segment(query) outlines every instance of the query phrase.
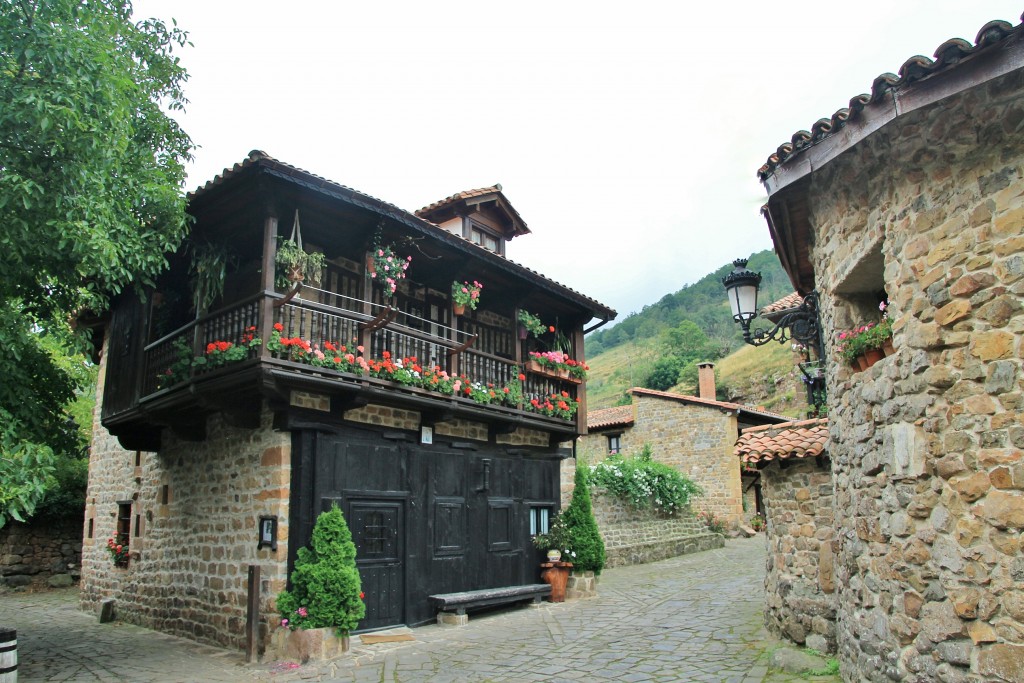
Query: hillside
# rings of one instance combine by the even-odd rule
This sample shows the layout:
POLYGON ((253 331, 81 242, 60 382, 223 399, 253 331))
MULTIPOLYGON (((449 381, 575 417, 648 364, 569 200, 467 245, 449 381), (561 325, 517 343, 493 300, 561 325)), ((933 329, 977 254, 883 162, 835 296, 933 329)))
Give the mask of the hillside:
MULTIPOLYGON (((694 322, 706 336, 709 343, 705 347, 718 351, 703 359, 715 362, 718 398, 758 406, 793 417, 802 417, 806 410, 805 394, 796 365, 797 360, 790 346, 771 343, 759 348, 743 344, 740 326, 733 322, 721 280, 733 267, 729 264, 630 316, 609 330, 597 332, 587 338, 588 361, 591 371, 587 384, 588 406, 591 411, 624 403, 627 388, 644 385, 657 364, 666 355, 680 350, 670 348, 670 331, 686 320, 694 322)), ((764 251, 753 255, 748 266, 763 275, 759 307, 768 304, 790 293, 793 289, 773 252, 764 251)), ((680 380, 666 390, 686 394, 696 394, 696 383, 680 380)))

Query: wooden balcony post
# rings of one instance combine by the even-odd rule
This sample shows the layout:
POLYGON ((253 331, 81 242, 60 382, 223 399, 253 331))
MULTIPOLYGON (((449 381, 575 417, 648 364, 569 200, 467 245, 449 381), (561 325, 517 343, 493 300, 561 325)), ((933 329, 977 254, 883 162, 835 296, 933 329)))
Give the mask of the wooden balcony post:
POLYGON ((273 329, 274 316, 273 299, 265 294, 274 291, 275 285, 275 264, 278 221, 274 215, 269 215, 265 218, 264 225, 261 279, 261 285, 264 295, 260 300, 260 316, 259 331, 264 343, 260 353, 261 357, 269 356, 266 346, 273 329))
MULTIPOLYGON (((587 434, 587 422, 586 417, 587 413, 586 382, 581 382, 577 388, 577 395, 580 400, 576 417, 577 430, 579 434, 587 434)), ((583 332, 581 327, 577 327, 574 331, 572 337, 572 344, 577 361, 581 362, 585 362, 584 338, 583 332)))

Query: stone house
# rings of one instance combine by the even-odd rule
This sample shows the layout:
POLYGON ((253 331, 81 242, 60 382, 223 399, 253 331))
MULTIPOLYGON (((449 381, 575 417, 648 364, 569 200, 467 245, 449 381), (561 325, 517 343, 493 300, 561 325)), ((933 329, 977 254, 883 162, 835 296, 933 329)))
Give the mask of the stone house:
MULTIPOLYGON (((753 426, 786 422, 789 418, 759 409, 715 399, 713 364, 707 363, 699 367, 699 385, 701 396, 690 396, 641 388, 631 388, 632 404, 588 412, 588 433, 580 438, 576 448, 590 461, 599 462, 612 453, 636 454, 646 443, 651 446, 655 460, 675 468, 703 488, 705 494, 695 502, 695 507, 712 513, 731 526, 738 524, 760 511, 760 489, 756 470, 745 472, 732 451, 742 429, 753 426)), ((566 469, 572 462, 563 464, 563 483, 566 479, 566 469)))
POLYGON ((836 611, 833 488, 827 449, 829 440, 828 419, 819 418, 744 429, 734 451, 744 466, 755 467, 760 473, 764 495, 766 530, 768 545, 765 586, 766 590, 765 622, 770 632, 823 652, 835 652, 835 615, 836 611))
POLYGON ((463 192, 411 213, 257 152, 189 195, 190 235, 152 291, 123 293, 97 331, 104 338, 90 467, 82 562, 82 608, 113 598, 120 619, 211 644, 240 648, 254 640, 261 651, 278 619, 273 605, 320 511, 338 503, 352 530, 367 608, 360 630, 433 621, 432 594, 537 583, 540 556, 530 541, 559 506, 559 465, 571 452, 562 446, 585 431, 585 385, 543 369, 527 370, 528 354, 540 340, 518 332, 516 321, 522 308, 560 328, 568 355, 582 360, 584 327, 614 318, 615 311, 504 257, 506 241, 530 232, 499 186, 463 192), (306 251, 324 254, 321 282, 279 280, 274 255, 297 228, 306 251), (227 266, 222 292, 207 306, 194 297, 196 261, 212 251, 227 266), (453 302, 453 280, 483 283, 478 307, 459 312, 453 302), (115 564, 106 548, 108 538, 129 547, 129 561, 115 564), (249 571, 258 566, 261 578, 253 591, 248 588, 249 571), (246 621, 249 601, 259 606, 259 622, 246 621), (393 287, 384 280, 394 264, 399 274, 393 287))
POLYGON ((1024 681, 1024 372, 1024 315, 1024 28, 1000 20, 983 25, 974 42, 951 39, 935 50, 935 59, 911 57, 898 73, 876 77, 871 91, 778 148, 758 173, 769 194, 764 213, 778 254, 798 293, 818 292, 828 361, 826 379, 835 510, 844 511, 835 520, 836 639, 842 674, 846 680, 969 681, 1024 681), (838 333, 879 318, 879 304, 887 300, 896 352, 864 371, 855 371, 836 356, 838 333))

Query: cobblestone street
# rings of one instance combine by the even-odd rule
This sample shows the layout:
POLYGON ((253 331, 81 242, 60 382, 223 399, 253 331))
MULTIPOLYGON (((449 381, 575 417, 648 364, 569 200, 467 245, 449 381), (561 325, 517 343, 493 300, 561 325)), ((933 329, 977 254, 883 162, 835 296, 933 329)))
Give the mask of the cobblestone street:
POLYGON ((409 630, 415 641, 366 645, 353 636, 351 655, 330 662, 300 666, 279 661, 247 665, 241 653, 223 651, 125 624, 100 625, 94 615, 79 612, 74 589, 34 593, 11 592, 0 596, 0 624, 18 629, 20 683, 68 681, 202 681, 206 682, 247 681, 510 681, 701 681, 751 683, 807 680, 797 676, 768 672, 769 653, 774 645, 762 627, 764 537, 729 540, 724 548, 645 565, 607 570, 602 577, 597 598, 471 616, 468 628, 430 626, 409 630))

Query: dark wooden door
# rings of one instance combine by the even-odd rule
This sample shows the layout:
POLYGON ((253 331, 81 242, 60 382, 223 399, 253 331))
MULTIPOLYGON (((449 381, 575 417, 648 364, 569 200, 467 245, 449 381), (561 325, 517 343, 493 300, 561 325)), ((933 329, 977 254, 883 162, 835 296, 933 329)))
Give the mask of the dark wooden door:
POLYGON ((370 630, 404 623, 404 564, 403 560, 404 518, 404 505, 402 501, 366 498, 353 498, 348 501, 348 520, 357 552, 356 564, 360 574, 367 610, 366 616, 359 626, 359 630, 370 630))

